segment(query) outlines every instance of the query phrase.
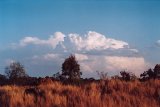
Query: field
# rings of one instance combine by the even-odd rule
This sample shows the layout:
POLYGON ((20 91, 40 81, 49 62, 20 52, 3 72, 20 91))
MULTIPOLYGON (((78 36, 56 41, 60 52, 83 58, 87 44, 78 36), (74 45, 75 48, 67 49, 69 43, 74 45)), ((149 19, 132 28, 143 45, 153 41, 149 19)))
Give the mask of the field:
POLYGON ((74 84, 67 85, 57 81, 47 82, 41 83, 40 85, 36 86, 23 86, 9 85, 1 86, 0 89, 0 107, 160 107, 160 80, 150 80, 143 82, 137 81, 139 80, 133 81, 129 81, 129 82, 113 79, 109 80, 88 82, 81 83, 83 84, 73 85, 74 84))

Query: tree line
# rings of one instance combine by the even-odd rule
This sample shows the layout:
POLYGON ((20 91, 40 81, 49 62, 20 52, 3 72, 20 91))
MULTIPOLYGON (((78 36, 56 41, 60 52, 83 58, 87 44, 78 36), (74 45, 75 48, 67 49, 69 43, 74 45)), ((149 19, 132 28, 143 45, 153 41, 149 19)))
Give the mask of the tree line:
MULTIPOLYGON (((52 78, 58 80, 62 81, 66 80, 70 80, 74 81, 82 79, 81 77, 82 73, 80 70, 80 66, 74 55, 71 55, 67 58, 66 58, 62 64, 62 71, 55 74, 54 73, 52 78)), ((31 78, 26 72, 24 66, 19 62, 12 62, 10 65, 5 68, 5 75, 1 75, 0 73, 0 81, 9 80, 12 82, 10 83, 15 83, 17 79, 20 80, 18 79, 24 80, 24 78, 31 78)), ((146 71, 144 71, 141 75, 140 73, 140 78, 137 77, 132 73, 125 70, 120 72, 120 76, 118 75, 112 76, 112 79, 118 79, 122 80, 129 81, 133 80, 138 79, 142 81, 148 80, 151 79, 155 79, 159 78, 160 80, 160 64, 158 64, 153 68, 155 69, 151 69, 151 68, 146 71)), ((106 79, 107 77, 107 73, 103 72, 99 72, 97 71, 98 76, 99 74, 100 79, 106 79)), ((89 78, 93 80, 95 79, 93 78, 89 78)), ((32 77, 32 81, 33 79, 35 77, 32 77)), ((49 78, 48 76, 47 78, 49 78)))

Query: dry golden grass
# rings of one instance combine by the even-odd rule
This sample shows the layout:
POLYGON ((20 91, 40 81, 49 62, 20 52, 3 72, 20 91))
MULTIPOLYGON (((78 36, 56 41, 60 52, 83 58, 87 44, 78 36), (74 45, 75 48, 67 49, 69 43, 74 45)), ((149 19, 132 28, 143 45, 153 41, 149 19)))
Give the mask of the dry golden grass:
POLYGON ((26 87, 20 86, 4 86, 0 87, 0 107, 160 107, 160 80, 152 80, 144 82, 135 81, 129 82, 122 81, 118 80, 112 80, 114 79, 110 80, 98 82, 95 82, 82 84, 78 86, 74 85, 63 85, 63 84, 59 82, 47 83, 34 87, 24 86, 26 87), (25 89, 32 89, 39 90, 39 94, 34 94, 34 92, 26 93, 25 89))

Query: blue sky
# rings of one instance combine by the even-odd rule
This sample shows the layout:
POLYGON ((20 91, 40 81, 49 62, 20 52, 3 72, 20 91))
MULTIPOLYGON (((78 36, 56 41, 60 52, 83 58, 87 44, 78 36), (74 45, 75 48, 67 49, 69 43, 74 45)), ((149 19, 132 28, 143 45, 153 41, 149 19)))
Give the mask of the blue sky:
MULTIPOLYGON (((88 67, 81 66, 82 68, 87 68, 94 71, 88 71, 84 69, 84 75, 89 76, 95 76, 95 69, 92 67, 94 62, 99 61, 101 56, 103 60, 107 56, 107 63, 101 67, 99 64, 98 70, 110 71, 114 73, 112 74, 118 73, 110 67, 111 65, 114 69, 113 64, 133 60, 133 58, 146 64, 141 64, 142 66, 146 65, 151 67, 160 61, 159 55, 160 51, 160 42, 157 41, 160 40, 160 1, 156 0, 121 0, 123 1, 115 0, 39 0, 1 0, 0 3, 0 56, 1 60, 0 73, 4 72, 3 68, 5 67, 8 61, 17 60, 23 63, 26 67, 27 71, 30 75, 37 76, 42 76, 51 75, 55 72, 60 71, 60 66, 64 58, 68 56, 70 53, 74 53, 86 59, 83 60, 79 59, 82 65, 88 64, 88 67), (56 36, 56 32, 60 32, 65 35, 67 39, 63 40, 63 38, 56 44, 54 43, 50 43, 49 38, 51 34, 53 38, 56 36), (33 61, 33 57, 42 57, 46 55, 50 55, 54 61, 46 61, 43 65, 43 58, 39 63, 40 58, 33 61), (70 40, 73 39, 73 35, 69 36, 71 34, 78 34, 84 42, 78 42, 79 46, 78 44, 70 40), (101 35, 105 35, 105 42, 101 39, 94 44, 88 45, 88 43, 92 43, 88 37, 99 38, 104 36, 101 35), (119 48, 111 46, 108 49, 106 44, 111 44, 113 41, 108 43, 108 39, 106 38, 110 38, 113 40, 118 40, 113 43, 122 42, 117 45, 119 48), (126 42, 128 46, 123 48, 118 46, 124 44, 123 42, 126 42), (56 60, 52 57, 58 55, 62 60, 56 60), (32 37, 32 41, 26 43, 27 37, 32 37), (108 58, 108 57, 116 61, 111 63, 108 58), (21 46, 20 41, 24 42, 25 46, 21 46), (136 50, 136 53, 130 50, 132 49, 136 50), (82 47, 82 43, 87 44, 82 47), (39 62, 35 65, 36 61, 39 62), (51 46, 47 45, 51 44, 51 46), (34 62, 33 64, 30 62, 34 62), (65 49, 63 47, 64 45, 65 49)), ((122 65, 116 65, 121 67, 117 70, 123 69, 122 65)), ((124 67, 125 69, 129 69, 130 65, 124 67)), ((59 33, 58 33, 59 37, 64 37, 59 33)), ((102 63, 106 62, 106 60, 101 62, 102 63)))

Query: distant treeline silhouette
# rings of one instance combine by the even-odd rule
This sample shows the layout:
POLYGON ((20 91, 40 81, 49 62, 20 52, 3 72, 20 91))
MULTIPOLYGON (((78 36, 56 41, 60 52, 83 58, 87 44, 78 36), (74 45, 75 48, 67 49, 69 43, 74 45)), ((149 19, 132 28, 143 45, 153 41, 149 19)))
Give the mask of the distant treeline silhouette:
MULTIPOLYGON (((97 73, 100 78, 99 80, 95 80, 94 78, 87 78, 85 79, 81 78, 82 72, 80 72, 80 66, 74 55, 70 55, 69 57, 65 59, 64 63, 62 65, 62 72, 58 72, 51 77, 47 76, 45 78, 39 77, 32 77, 27 74, 26 73, 24 66, 19 62, 13 62, 8 66, 5 69, 5 75, 0 74, 0 85, 7 85, 11 84, 22 85, 37 85, 42 83, 43 82, 56 81, 60 81, 64 83, 78 83, 86 81, 90 82, 93 81, 97 81, 101 80, 108 79, 107 74, 108 73, 102 72, 97 72, 97 73)), ((140 73, 140 77, 136 77, 133 73, 125 71, 125 70, 120 72, 120 76, 118 75, 112 76, 111 79, 117 79, 127 81, 135 81, 133 80, 145 81, 151 79, 160 79, 160 64, 158 64, 153 68, 155 69, 151 69, 151 68, 141 74, 140 73)))

